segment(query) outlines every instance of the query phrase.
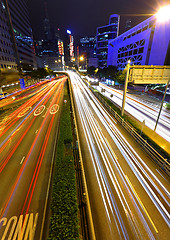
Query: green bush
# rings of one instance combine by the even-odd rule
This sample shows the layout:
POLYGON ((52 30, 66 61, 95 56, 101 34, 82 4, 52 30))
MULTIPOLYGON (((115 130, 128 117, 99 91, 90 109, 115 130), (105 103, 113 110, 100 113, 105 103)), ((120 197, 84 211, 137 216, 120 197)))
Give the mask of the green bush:
POLYGON ((63 240, 66 239, 68 240, 79 239, 79 232, 78 209, 77 200, 76 185, 76 181, 74 165, 73 151, 67 151, 67 149, 71 144, 73 140, 72 133, 71 121, 70 110, 70 101, 67 89, 68 85, 65 88, 65 94, 64 98, 67 100, 67 104, 63 106, 60 123, 60 128, 58 141, 57 146, 57 152, 54 172, 53 183, 52 203, 51 208, 52 213, 49 234, 49 239, 63 240))

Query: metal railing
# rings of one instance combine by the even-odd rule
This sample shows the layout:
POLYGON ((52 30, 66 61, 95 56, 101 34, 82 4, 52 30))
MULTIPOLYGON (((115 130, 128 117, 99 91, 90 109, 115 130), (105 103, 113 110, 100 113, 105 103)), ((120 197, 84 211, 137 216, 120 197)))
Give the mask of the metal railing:
POLYGON ((106 108, 110 114, 114 116, 114 117, 123 127, 123 128, 127 130, 130 134, 141 146, 150 156, 167 174, 169 177, 170 175, 170 163, 159 153, 142 137, 138 134, 136 130, 128 123, 114 110, 111 107, 101 96, 90 87, 90 88, 93 93, 100 101, 106 108))

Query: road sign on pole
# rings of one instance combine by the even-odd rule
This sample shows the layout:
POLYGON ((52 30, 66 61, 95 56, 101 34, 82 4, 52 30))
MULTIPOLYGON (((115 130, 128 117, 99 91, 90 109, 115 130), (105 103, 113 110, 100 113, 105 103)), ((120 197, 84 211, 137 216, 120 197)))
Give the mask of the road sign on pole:
POLYGON ((130 66, 129 82, 131 82, 135 84, 166 84, 169 78, 170 74, 170 66, 157 66, 141 65, 143 66, 137 65, 133 65, 135 66, 130 66))

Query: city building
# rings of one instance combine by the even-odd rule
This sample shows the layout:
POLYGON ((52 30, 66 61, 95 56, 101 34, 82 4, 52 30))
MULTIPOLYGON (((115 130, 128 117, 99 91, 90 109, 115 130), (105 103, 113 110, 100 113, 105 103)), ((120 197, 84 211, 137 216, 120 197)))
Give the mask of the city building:
POLYGON ((119 29, 119 35, 123 34, 125 32, 134 27, 148 18, 148 16, 144 15, 143 16, 141 15, 136 14, 136 17, 135 15, 129 16, 125 14, 126 15, 122 15, 120 16, 119 29))
POLYGON ((0 68, 1 70, 10 69, 17 69, 17 65, 16 58, 15 54, 14 45, 11 38, 11 33, 10 31, 8 18, 6 16, 7 13, 6 8, 4 1, 1 1, 0 6, 0 68))
POLYGON ((96 56, 96 37, 90 37, 86 36, 81 38, 80 37, 79 48, 79 53, 80 55, 84 53, 86 53, 88 59, 89 58, 95 58, 96 56))
POLYGON ((64 46, 63 42, 60 38, 60 29, 58 28, 52 28, 50 24, 47 7, 47 3, 45 1, 44 5, 45 11, 45 17, 43 23, 44 23, 43 28, 44 32, 44 36, 43 39, 34 41, 35 45, 36 58, 37 62, 37 66, 40 68, 48 67, 54 71, 63 70, 64 62, 64 46))
POLYGON ((63 41, 59 39, 52 39, 50 40, 44 40, 34 41, 35 43, 35 48, 36 54, 37 64, 39 68, 43 68, 47 66, 54 71, 60 70, 62 69, 63 71, 63 67, 61 67, 61 65, 64 66, 64 50, 63 41))
POLYGON ((96 39, 96 50, 98 61, 98 63, 99 67, 104 68, 102 67, 107 67, 107 63, 108 45, 108 41, 117 37, 118 36, 119 26, 119 19, 120 19, 119 15, 115 14, 114 14, 110 16, 109 23, 108 25, 102 26, 97 28, 96 39))
POLYGON ((35 52, 32 34, 32 31, 30 23, 28 11, 27 6, 27 1, 25 0, 19 1, 21 0, 14 0, 16 1, 8 0, 3 0, 3 1, 8 3, 9 9, 9 14, 7 15, 9 19, 9 22, 11 18, 11 22, 12 26, 14 32, 17 49, 21 66, 25 64, 35 67, 36 62, 35 61, 35 52))
MULTIPOLYGON (((86 36, 85 37, 81 37, 78 44, 77 44, 79 51, 79 56, 84 58, 84 67, 88 67, 92 66, 97 67, 98 65, 98 59, 96 57, 96 37, 90 36, 91 37, 86 36)), ((82 62, 81 65, 83 65, 82 62)))
POLYGON ((51 28, 48 14, 47 6, 47 2, 44 2, 45 13, 45 17, 43 21, 44 33, 44 39, 47 40, 51 40, 52 38, 51 28))
POLYGON ((12 91, 12 89, 18 87, 18 82, 20 77, 19 74, 20 70, 31 68, 29 67, 36 68, 36 62, 35 53, 32 35, 32 30, 31 30, 26 2, 26 0, 21 1, 19 0, 11 1, 13 0, 1 0, 0 3, 0 92, 7 91, 12 91))
POLYGON ((131 64, 138 65, 170 65, 170 19, 162 22, 158 17, 158 15, 154 15, 127 31, 122 34, 114 39, 109 41, 108 50, 108 54, 107 65, 113 65, 118 67, 118 69, 124 69, 129 59, 131 60, 131 64))

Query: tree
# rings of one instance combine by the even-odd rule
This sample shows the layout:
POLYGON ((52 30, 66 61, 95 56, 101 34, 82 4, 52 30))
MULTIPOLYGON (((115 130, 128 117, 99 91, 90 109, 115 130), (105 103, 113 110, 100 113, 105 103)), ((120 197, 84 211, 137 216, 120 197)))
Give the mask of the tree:
POLYGON ((106 77, 108 78, 115 79, 115 77, 117 73, 117 71, 118 71, 116 66, 109 65, 105 70, 106 72, 106 77))
POLYGON ((30 75, 32 77, 36 79, 37 78, 43 78, 49 75, 53 75, 53 71, 52 70, 48 68, 49 69, 43 68, 38 68, 38 69, 31 72, 30 75))
POLYGON ((22 65, 22 69, 29 72, 32 71, 33 71, 33 67, 31 65, 24 63, 22 65))
POLYGON ((122 70, 124 71, 118 71, 115 76, 115 79, 118 81, 116 82, 123 83, 125 82, 126 74, 126 70, 122 70))
POLYGON ((87 68, 87 74, 91 76, 94 76, 96 68, 93 66, 91 66, 87 68))
POLYGON ((108 78, 115 79, 116 77, 117 71, 118 71, 116 66, 109 65, 108 67, 100 68, 99 69, 96 75, 97 75, 101 78, 105 78, 103 77, 108 78))

